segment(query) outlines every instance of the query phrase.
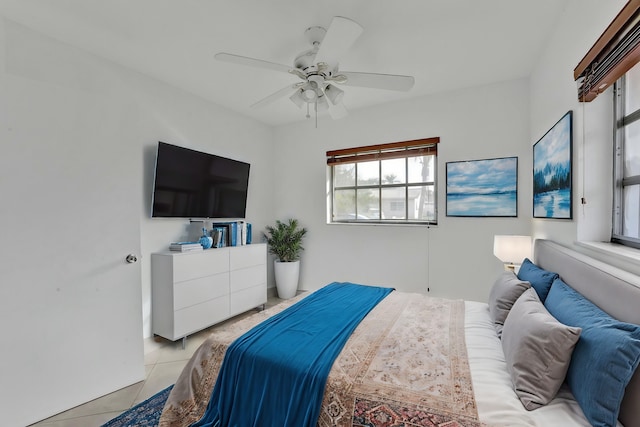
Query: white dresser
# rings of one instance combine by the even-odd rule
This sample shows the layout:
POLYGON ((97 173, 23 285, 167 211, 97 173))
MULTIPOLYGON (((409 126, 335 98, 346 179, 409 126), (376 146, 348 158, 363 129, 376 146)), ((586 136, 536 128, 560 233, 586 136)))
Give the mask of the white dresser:
POLYGON ((267 302, 266 244, 260 243, 241 246, 229 247, 182 253, 172 252, 153 253, 151 257, 152 303, 152 333, 174 341, 241 313, 263 305, 267 302))

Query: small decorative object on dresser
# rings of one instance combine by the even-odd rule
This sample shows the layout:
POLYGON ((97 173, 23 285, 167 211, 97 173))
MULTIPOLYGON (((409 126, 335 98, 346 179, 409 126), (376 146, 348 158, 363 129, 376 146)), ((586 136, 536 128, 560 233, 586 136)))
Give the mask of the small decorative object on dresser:
POLYGON ((304 228, 298 228, 298 221, 295 219, 289 219, 287 223, 276 220, 276 226, 267 226, 265 235, 266 241, 269 247, 269 252, 277 256, 275 261, 274 268, 278 297, 284 299, 289 299, 296 295, 299 277, 299 262, 300 252, 304 249, 302 245, 302 240, 308 231, 304 228))
POLYGON ((203 248, 204 249, 208 249, 212 247, 213 243, 213 238, 207 234, 207 231, 205 227, 201 230, 203 231, 203 235, 201 237, 199 241, 203 248))

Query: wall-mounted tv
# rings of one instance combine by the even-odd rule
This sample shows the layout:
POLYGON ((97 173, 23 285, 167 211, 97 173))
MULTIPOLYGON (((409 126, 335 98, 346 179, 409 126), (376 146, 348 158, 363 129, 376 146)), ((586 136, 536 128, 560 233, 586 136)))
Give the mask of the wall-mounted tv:
POLYGON ((151 217, 202 218, 245 218, 250 164, 243 162, 170 144, 159 141, 157 150, 151 217))

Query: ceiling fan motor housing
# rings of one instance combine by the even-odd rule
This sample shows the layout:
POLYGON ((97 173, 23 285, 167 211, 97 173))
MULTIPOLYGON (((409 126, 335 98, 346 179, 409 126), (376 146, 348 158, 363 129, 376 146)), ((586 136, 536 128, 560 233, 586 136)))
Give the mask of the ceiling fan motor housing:
POLYGON ((310 44, 314 47, 304 51, 297 55, 294 61, 294 67, 302 70, 306 72, 312 72, 317 70, 311 68, 316 66, 315 65, 314 61, 320 45, 326 33, 326 29, 319 26, 311 26, 305 31, 305 35, 310 44))
POLYGON ((301 53, 295 58, 294 63, 294 67, 304 71, 304 72, 311 71, 310 68, 315 66, 314 61, 316 55, 319 48, 315 47, 301 53))

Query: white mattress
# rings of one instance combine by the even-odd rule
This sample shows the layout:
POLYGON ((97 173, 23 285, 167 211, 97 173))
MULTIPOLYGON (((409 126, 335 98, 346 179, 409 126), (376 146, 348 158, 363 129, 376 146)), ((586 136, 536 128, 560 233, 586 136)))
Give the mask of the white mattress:
POLYGON ((465 334, 470 368, 478 412, 481 421, 490 426, 538 426, 542 427, 555 426, 569 427, 576 426, 590 426, 571 393, 564 384, 555 399, 547 405, 532 411, 526 410, 513 390, 506 364, 500 340, 497 335, 490 318, 487 303, 465 301, 465 334))

